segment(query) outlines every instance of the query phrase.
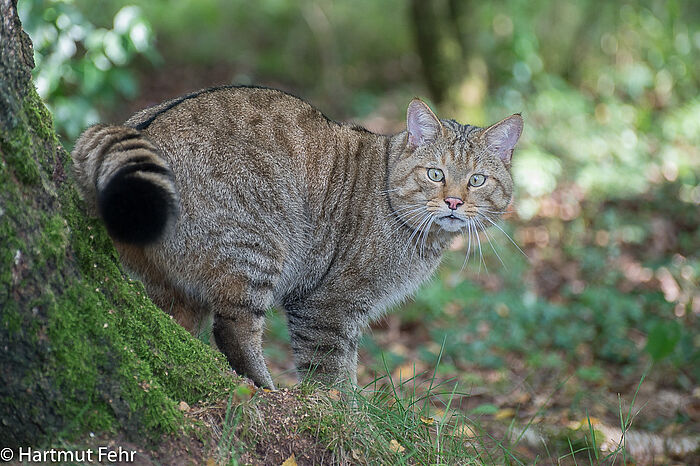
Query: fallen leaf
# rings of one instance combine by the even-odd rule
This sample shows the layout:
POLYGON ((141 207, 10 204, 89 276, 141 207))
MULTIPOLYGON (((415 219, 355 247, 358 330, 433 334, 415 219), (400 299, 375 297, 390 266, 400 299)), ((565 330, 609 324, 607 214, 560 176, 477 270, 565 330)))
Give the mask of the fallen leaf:
POLYGON ((295 459, 295 455, 293 454, 285 460, 281 465, 282 466, 297 466, 297 463, 295 459))
POLYGON ((435 419, 431 417, 428 417, 420 416, 420 421, 424 424, 428 426, 432 426, 435 422, 435 419))
POLYGON ((406 450, 405 449, 397 440, 393 439, 390 442, 390 450, 396 453, 401 453, 406 450))
POLYGON ((335 401, 339 401, 341 397, 339 390, 335 389, 330 389, 328 392, 329 398, 335 401))
POLYGON ((574 431, 581 429, 585 430, 589 430, 591 426, 595 427, 601 424, 600 419, 593 417, 588 418, 584 418, 578 421, 574 421, 567 423, 567 428, 574 431), (590 420, 590 426, 588 425, 590 420))
POLYGON ((248 400, 256 393, 257 389, 253 384, 243 384, 238 386, 234 390, 234 394, 237 400, 245 401, 248 400))
POLYGON ((190 406, 184 401, 180 401, 178 405, 178 409, 181 411, 186 412, 190 411, 190 406))
POLYGON ((524 404, 530 401, 531 397, 529 393, 525 392, 523 392, 514 399, 515 404, 524 404))
POLYGON ((505 408, 499 410, 495 413, 494 418, 497 420, 501 420, 511 418, 515 415, 515 410, 511 408, 505 408))
POLYGON ((213 457, 208 457, 206 460, 206 466, 216 466, 217 463, 216 462, 213 457))
POLYGON ((420 373, 420 368, 413 363, 408 362, 400 366, 395 369, 392 375, 395 379, 408 380, 415 377, 416 373, 420 373))
POLYGON ((465 424, 463 424, 454 429, 454 435, 463 437, 468 438, 473 438, 477 436, 476 433, 473 428, 465 424))

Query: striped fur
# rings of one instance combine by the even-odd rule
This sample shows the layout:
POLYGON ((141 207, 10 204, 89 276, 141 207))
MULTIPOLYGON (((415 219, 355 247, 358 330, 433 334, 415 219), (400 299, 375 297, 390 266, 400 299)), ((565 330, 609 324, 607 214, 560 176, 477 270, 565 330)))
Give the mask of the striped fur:
POLYGON ((102 218, 111 236, 116 240, 128 243, 145 245, 157 241, 177 216, 179 205, 179 198, 175 185, 174 176, 167 161, 161 156, 157 148, 137 130, 122 126, 95 125, 85 131, 77 141, 72 154, 74 163, 73 170, 90 212, 102 218))
POLYGON ((274 305, 286 311, 296 365, 301 375, 312 374, 316 380, 329 383, 356 378, 357 345, 363 329, 389 307, 408 297, 436 269, 445 248, 460 231, 471 237, 508 206, 512 193, 509 156, 522 128, 522 119, 516 115, 485 129, 439 119, 418 99, 409 104, 408 130, 392 136, 376 135, 357 126, 335 123, 303 101, 277 90, 232 86, 196 92, 139 112, 121 126, 94 126, 82 135, 72 153, 76 178, 91 212, 104 218, 124 264, 142 279, 152 300, 195 334, 212 313, 214 341, 236 371, 249 376, 257 385, 274 387, 261 352, 265 310, 274 305), (428 179, 427 168, 441 169, 446 178, 439 183, 428 179), (468 185, 473 173, 485 174, 485 182, 478 187, 468 185), (447 207, 446 197, 458 197, 463 201, 455 211, 447 207))

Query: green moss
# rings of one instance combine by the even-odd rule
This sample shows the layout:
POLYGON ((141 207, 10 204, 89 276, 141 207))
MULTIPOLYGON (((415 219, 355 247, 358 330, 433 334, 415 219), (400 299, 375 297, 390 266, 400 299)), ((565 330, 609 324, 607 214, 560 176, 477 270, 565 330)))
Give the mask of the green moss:
POLYGON ((36 135, 40 139, 45 142, 52 142, 54 146, 58 146, 58 140, 54 131, 53 124, 53 120, 51 115, 42 102, 36 91, 32 88, 28 97, 24 102, 23 109, 27 124, 36 135))
POLYGON ((14 259, 17 249, 18 243, 16 239, 13 235, 14 231, 9 228, 9 222, 4 222, 0 221, 0 237, 4 238, 2 246, 0 249, 0 298, 6 299, 6 297, 9 297, 9 292, 12 281, 12 271, 14 263, 14 259))
POLYGON ((16 205, 7 198, 16 199, 16 190, 14 185, 9 183, 2 183, 4 194, 0 194, 0 302, 9 298, 9 293, 13 278, 13 272, 17 251, 27 250, 22 241, 18 238, 16 230, 12 220, 14 217, 16 209, 16 205))
POLYGON ((0 143, 5 160, 12 168, 17 178, 26 185, 34 185, 40 182, 40 167, 35 160, 40 160, 44 171, 51 170, 51 159, 47 157, 36 157, 37 150, 43 154, 54 153, 54 149, 58 146, 58 140, 53 130, 52 118, 33 87, 31 87, 28 94, 24 100, 22 110, 16 117, 19 124, 7 132, 0 133, 0 143))
POLYGON ((42 263, 46 261, 50 261, 56 266, 60 267, 64 264, 64 260, 66 255, 66 249, 68 245, 68 234, 66 221, 60 215, 55 215, 51 217, 42 216, 41 225, 41 234, 39 238, 39 259, 42 263))
POLYGON ((19 332, 22 327, 22 317, 19 312, 19 308, 17 304, 13 302, 9 302, 7 306, 3 309, 1 321, 2 323, 1 325, 11 333, 15 333, 19 332))
POLYGON ((2 139, 2 150, 5 155, 6 162, 11 165, 17 178, 24 184, 33 185, 38 183, 40 179, 39 172, 39 168, 32 156, 32 140, 26 130, 23 127, 19 126, 2 139))
POLYGON ((236 379, 232 378, 224 357, 212 348, 201 343, 150 302, 141 284, 126 277, 118 265, 116 253, 103 227, 97 220, 87 218, 79 207, 75 190, 68 185, 60 194, 67 227, 59 217, 47 220, 47 224, 57 232, 50 244, 62 244, 62 234, 69 231, 68 242, 84 278, 63 292, 51 310, 47 331, 55 351, 53 361, 57 384, 66 397, 61 410, 62 415, 75 421, 64 429, 63 435, 69 436, 80 432, 120 428, 135 435, 144 433, 151 439, 163 433, 174 432, 183 427, 183 417, 176 407, 181 400, 191 403, 210 397, 219 398, 236 385, 236 379))

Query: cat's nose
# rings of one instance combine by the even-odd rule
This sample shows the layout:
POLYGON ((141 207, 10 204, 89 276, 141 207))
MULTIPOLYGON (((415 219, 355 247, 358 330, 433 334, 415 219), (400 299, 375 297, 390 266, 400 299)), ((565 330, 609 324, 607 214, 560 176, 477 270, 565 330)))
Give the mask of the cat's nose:
POLYGON ((447 197, 446 199, 445 197, 445 202, 451 210, 455 210, 461 205, 464 203, 460 198, 454 197, 447 197))

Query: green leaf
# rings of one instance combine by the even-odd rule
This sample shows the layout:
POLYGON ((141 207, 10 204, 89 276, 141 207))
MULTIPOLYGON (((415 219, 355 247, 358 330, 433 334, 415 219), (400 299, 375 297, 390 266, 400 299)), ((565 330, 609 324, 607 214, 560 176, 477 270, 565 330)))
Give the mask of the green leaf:
POLYGON ((649 333, 646 347, 646 351, 651 355, 654 361, 658 361, 672 354, 681 337, 681 329, 677 322, 671 321, 662 321, 654 325, 649 333))
POLYGON ((493 415, 499 412, 499 408, 492 404, 483 404, 470 411, 470 415, 493 415))

